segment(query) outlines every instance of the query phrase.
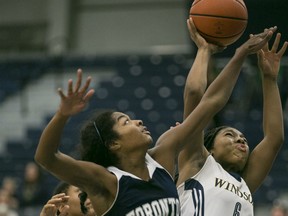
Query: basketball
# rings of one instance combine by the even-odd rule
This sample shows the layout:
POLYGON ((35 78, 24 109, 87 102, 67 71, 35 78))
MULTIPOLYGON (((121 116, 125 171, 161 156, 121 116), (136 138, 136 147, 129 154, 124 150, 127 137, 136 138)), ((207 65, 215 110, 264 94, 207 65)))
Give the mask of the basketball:
POLYGON ((222 46, 227 46, 237 41, 241 36, 244 32, 246 28, 248 20, 248 12, 245 4, 243 0, 194 0, 190 9, 190 17, 192 17, 195 26, 199 33, 205 38, 207 42, 222 46))

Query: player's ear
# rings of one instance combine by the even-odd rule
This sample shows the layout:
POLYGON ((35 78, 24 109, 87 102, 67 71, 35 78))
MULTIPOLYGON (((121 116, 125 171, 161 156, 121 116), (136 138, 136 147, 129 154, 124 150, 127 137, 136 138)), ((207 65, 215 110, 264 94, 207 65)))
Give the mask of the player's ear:
POLYGON ((109 144, 109 148, 111 151, 115 151, 121 148, 121 145, 118 141, 114 141, 109 144))

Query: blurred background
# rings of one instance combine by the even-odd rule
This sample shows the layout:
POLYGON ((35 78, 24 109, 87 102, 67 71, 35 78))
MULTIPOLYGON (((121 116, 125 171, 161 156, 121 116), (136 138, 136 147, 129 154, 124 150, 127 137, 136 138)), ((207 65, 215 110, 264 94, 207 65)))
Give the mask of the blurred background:
MULTIPOLYGON (((81 113, 70 120, 64 132, 61 150, 72 156, 77 156, 78 132, 82 122, 96 109, 112 108, 127 113, 133 118, 142 119, 155 139, 177 121, 182 119, 183 102, 182 97, 185 80, 195 56, 195 48, 190 39, 186 23, 192 1, 184 0, 27 0, 0 0, 0 184, 0 215, 36 216, 51 195, 58 180, 35 165, 33 157, 41 132, 56 111, 60 100, 56 92, 57 87, 66 88, 67 80, 75 77, 77 68, 83 68, 84 75, 91 75, 93 79, 92 85, 96 92, 85 112, 81 113), (10 214, 4 212, 9 210, 10 214)), ((241 75, 231 98, 226 106, 214 119, 210 126, 225 124, 233 126, 244 132, 252 149, 262 136, 262 100, 261 85, 255 56, 250 56, 245 63, 241 75)), ((212 81, 234 53, 235 48, 248 39, 249 33, 257 33, 268 27, 277 25, 283 36, 281 41, 288 40, 288 8, 286 0, 245 0, 249 16, 247 29, 240 39, 226 49, 223 53, 215 55, 210 68, 209 77, 212 81)), ((254 196, 255 216, 270 216, 273 206, 287 206, 288 176, 288 153, 287 140, 281 150, 269 175, 254 196)), ((286 128, 288 123, 287 91, 288 77, 288 60, 286 51, 281 67, 279 81, 286 128)))

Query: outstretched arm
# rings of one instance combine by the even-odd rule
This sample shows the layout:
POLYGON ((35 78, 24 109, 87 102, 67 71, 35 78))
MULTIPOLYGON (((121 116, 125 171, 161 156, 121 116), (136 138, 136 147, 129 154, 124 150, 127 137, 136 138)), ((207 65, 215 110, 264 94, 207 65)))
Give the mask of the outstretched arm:
MULTIPOLYGON (((176 158, 184 146, 185 145, 190 143, 196 133, 200 133, 207 125, 211 120, 215 114, 221 110, 227 102, 232 92, 234 86, 241 70, 232 70, 236 67, 241 67, 247 55, 258 52, 269 40, 276 29, 272 28, 258 35, 253 36, 245 43, 237 49, 235 54, 230 61, 208 88, 199 104, 189 116, 185 120, 182 124, 169 130, 160 137, 157 142, 152 154, 167 170, 174 170, 173 163, 169 162, 172 158, 176 158)), ((203 147, 204 146, 199 146, 199 152, 203 147)))
MULTIPOLYGON (((61 100, 61 102, 58 110, 42 133, 35 155, 35 161, 48 171, 59 179, 81 188, 86 189, 93 183, 94 189, 98 181, 99 185, 103 181, 107 183, 107 177, 109 173, 104 167, 96 165, 95 163, 77 160, 65 154, 61 153, 58 149, 61 139, 62 132, 66 123, 71 116, 75 115, 83 110, 94 93, 94 89, 88 90, 91 81, 91 77, 88 77, 84 85, 81 87, 82 79, 82 72, 79 68, 77 72, 77 81, 74 86, 71 78, 68 82, 68 91, 66 96, 61 89, 58 90, 61 100), (92 179, 95 179, 94 183, 92 179)), ((104 183, 100 185, 105 185, 104 183)))
MULTIPOLYGON (((187 77, 185 86, 184 91, 184 114, 183 119, 185 119, 195 108, 199 103, 202 98, 207 87, 207 76, 209 64, 212 54, 219 52, 225 49, 225 47, 219 47, 219 46, 207 43, 205 39, 198 33, 196 28, 194 25, 192 18, 187 20, 187 25, 191 38, 197 47, 197 52, 192 66, 187 77)), ((178 167, 181 172, 187 164, 189 160, 193 160, 191 152, 195 151, 194 150, 194 143, 203 144, 203 132, 195 134, 194 138, 189 145, 185 145, 185 148, 180 152, 178 160, 178 167)), ((182 175, 182 171, 179 177, 179 182, 181 181, 182 175)))
POLYGON ((281 147, 284 140, 283 118, 281 101, 277 82, 278 74, 280 67, 281 58, 286 50, 288 43, 284 43, 281 49, 277 52, 280 41, 281 35, 282 34, 278 33, 271 49, 269 49, 268 44, 261 50, 258 53, 258 64, 259 68, 262 73, 263 102, 263 126, 264 138, 255 148, 251 153, 246 167, 243 172, 243 176, 252 193, 255 192, 269 172, 271 168, 279 150, 281 147))
POLYGON ((212 54, 219 52, 225 49, 225 47, 219 47, 219 46, 207 43, 205 39, 198 33, 196 28, 193 22, 192 18, 187 20, 187 25, 191 38, 197 47, 197 53, 192 66, 187 77, 184 92, 184 119, 191 113, 198 104, 202 98, 207 86, 207 75, 209 63, 211 58, 212 54))

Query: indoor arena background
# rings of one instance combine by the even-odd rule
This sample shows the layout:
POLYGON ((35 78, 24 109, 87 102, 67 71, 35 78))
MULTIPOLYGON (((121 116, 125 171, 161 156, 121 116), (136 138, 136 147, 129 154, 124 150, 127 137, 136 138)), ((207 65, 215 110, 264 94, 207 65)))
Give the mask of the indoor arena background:
MULTIPOLYGON (((14 184, 16 197, 14 208, 18 211, 20 216, 39 216, 39 210, 49 198, 58 181, 45 171, 41 170, 41 176, 38 180, 41 186, 40 197, 33 197, 33 191, 37 190, 29 182, 29 170, 40 135, 43 128, 58 108, 59 98, 56 91, 58 87, 66 88, 67 78, 75 78, 77 68, 83 68, 84 76, 91 75, 93 79, 92 86, 96 92, 85 112, 72 118, 64 132, 61 149, 66 153, 77 156, 78 131, 81 124, 90 113, 96 109, 112 108, 127 113, 133 118, 142 119, 152 133, 154 140, 164 131, 182 119, 183 103, 183 90, 185 79, 194 60, 195 49, 187 31, 186 22, 191 1, 182 0, 29 0, 0 0, 0 182, 2 186, 14 184), (19 193, 22 198, 17 200, 19 193)), ((246 61, 234 91, 227 105, 214 119, 211 125, 228 124, 242 130, 248 139, 252 149, 262 136, 262 100, 260 80, 255 56, 251 56, 246 61)), ((236 47, 245 41, 250 33, 257 33, 268 27, 277 25, 283 36, 281 41, 288 40, 288 9, 286 0, 245 0, 249 16, 247 29, 241 38, 222 53, 214 55, 209 74, 212 81, 233 54, 236 47)), ((273 205, 280 202, 287 206, 288 176, 288 144, 286 139, 272 169, 261 188, 254 194, 255 216, 269 216, 273 205)), ((285 121, 285 131, 288 124, 288 105, 287 101, 288 83, 288 55, 287 50, 281 65, 279 80, 285 121)))

